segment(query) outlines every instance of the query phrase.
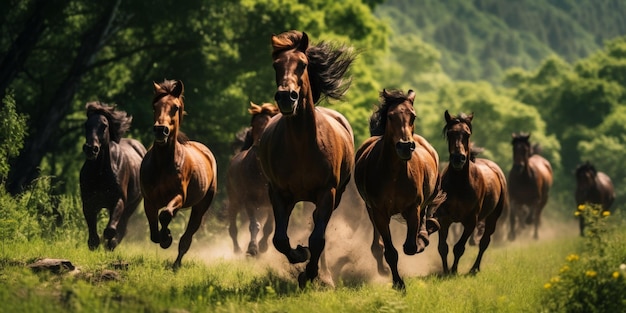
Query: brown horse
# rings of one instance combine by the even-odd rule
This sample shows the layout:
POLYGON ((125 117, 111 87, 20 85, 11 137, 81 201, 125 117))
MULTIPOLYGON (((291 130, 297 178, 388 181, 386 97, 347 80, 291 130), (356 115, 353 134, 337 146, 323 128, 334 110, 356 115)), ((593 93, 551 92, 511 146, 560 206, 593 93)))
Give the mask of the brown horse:
MULTIPOLYGON (((427 230, 426 217, 432 217, 432 212, 427 212, 428 206, 435 203, 434 199, 441 194, 438 171, 439 159, 437 152, 424 138, 414 133, 414 122, 416 115, 413 106, 415 92, 411 90, 406 95, 399 91, 384 91, 381 93, 382 103, 370 120, 370 138, 365 141, 357 151, 354 176, 356 185, 361 196, 364 200, 371 221, 374 227, 374 233, 371 250, 378 263, 378 271, 383 276, 386 272, 382 260, 383 250, 385 259, 391 268, 394 289, 405 290, 405 284, 398 272, 398 253, 393 245, 389 224, 393 215, 401 214, 407 224, 407 236, 403 246, 405 254, 412 255, 422 252, 429 243, 429 234, 437 230, 438 224, 431 219, 427 230), (381 236, 385 248, 380 243, 381 236)), ((441 195, 437 200, 444 200, 441 195)))
POLYGON ((172 237, 168 225, 179 209, 191 207, 191 212, 187 227, 179 242, 178 255, 173 265, 176 270, 181 264, 182 258, 191 245, 193 234, 199 229, 204 215, 208 210, 217 189, 216 161, 211 151, 205 146, 198 142, 191 141, 179 130, 185 113, 183 100, 184 86, 180 80, 166 80, 159 84, 154 83, 154 97, 152 103, 154 115, 154 143, 146 155, 141 165, 141 187, 144 198, 145 213, 149 223, 151 240, 165 249, 171 245, 172 237), (158 220, 161 224, 161 231, 158 227, 158 220))
MULTIPOLYGON (((609 176, 603 172, 599 171, 588 161, 577 167, 575 174, 577 183, 575 194, 575 199, 578 206, 586 204, 593 204, 600 205, 603 211, 609 211, 615 199, 615 193, 613 184, 609 176)), ((585 223, 582 215, 579 216, 580 230, 580 235, 583 236, 585 223)))
POLYGON ((273 243, 277 250, 286 256, 290 263, 300 263, 309 260, 304 273, 300 274, 298 279, 300 288, 305 287, 307 279, 312 281, 318 275, 319 259, 325 245, 325 231, 332 213, 337 206, 350 179, 354 162, 354 142, 352 129, 345 117, 333 110, 315 106, 321 96, 338 99, 346 92, 350 82, 342 79, 356 55, 351 50, 343 46, 337 47, 324 42, 310 46, 307 34, 299 31, 289 31, 272 37, 272 55, 277 87, 275 99, 281 112, 272 119, 265 130, 259 144, 258 156, 264 173, 268 180, 269 194, 275 217, 275 228, 273 243), (290 217, 296 202, 307 201, 316 205, 313 215, 314 228, 309 237, 309 248, 300 246, 292 249, 287 232, 290 217))
POLYGON ((146 153, 146 149, 138 140, 122 138, 130 126, 132 118, 123 111, 116 110, 114 106, 110 106, 99 102, 90 102, 86 104, 87 120, 84 125, 86 141, 82 148, 86 158, 80 173, 80 187, 83 206, 83 212, 89 231, 88 246, 92 251, 99 246, 100 240, 97 230, 98 214, 102 208, 107 208, 109 215, 109 220, 102 237, 107 241, 106 245, 109 250, 113 250, 121 241, 125 235, 128 221, 136 209, 142 198, 139 179, 139 170, 142 158, 146 153))
POLYGON ((233 157, 230 162, 227 177, 227 182, 229 225, 229 233, 233 243, 235 253, 240 253, 241 249, 238 243, 237 215, 244 208, 249 220, 250 241, 247 250, 247 254, 254 256, 261 252, 268 251, 268 240, 274 226, 274 219, 267 190, 267 181, 263 175, 257 157, 258 143, 265 128, 270 119, 279 112, 275 104, 267 103, 257 105, 251 102, 248 111, 252 116, 251 125, 247 133, 250 143, 244 143, 242 150, 233 157), (257 235, 260 228, 259 215, 265 219, 261 241, 257 243, 257 235))
POLYGON ((504 174, 497 164, 489 160, 477 157, 472 162, 470 152, 470 137, 472 133, 472 124, 473 114, 467 115, 462 113, 458 116, 451 116, 446 109, 445 114, 445 125, 443 131, 448 143, 449 157, 449 163, 442 173, 442 188, 448 197, 435 213, 440 223, 438 250, 441 257, 444 274, 457 273, 458 263, 465 250, 466 243, 479 222, 484 224, 479 244, 479 253, 469 273, 476 273, 480 271, 480 264, 484 253, 490 243, 492 235, 495 231, 498 220, 503 211, 508 211, 508 202, 507 185, 504 174), (448 269, 448 246, 446 242, 449 226, 456 221, 463 224, 463 233, 454 247, 454 261, 452 267, 448 269))
POLYGON ((517 134, 512 134, 513 158, 513 164, 508 177, 508 189, 510 197, 510 210, 509 215, 510 227, 508 239, 512 241, 516 236, 516 226, 522 228, 525 224, 529 225, 534 224, 533 238, 538 240, 538 230, 540 222, 541 213, 548 200, 549 192, 553 182, 553 172, 550 162, 536 152, 529 142, 530 134, 523 133, 517 134))

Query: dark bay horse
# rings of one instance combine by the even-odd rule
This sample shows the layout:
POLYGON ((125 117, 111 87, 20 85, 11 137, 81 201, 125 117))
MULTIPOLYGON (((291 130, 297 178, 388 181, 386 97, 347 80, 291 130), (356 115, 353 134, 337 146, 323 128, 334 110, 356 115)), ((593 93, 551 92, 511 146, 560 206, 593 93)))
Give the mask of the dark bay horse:
POLYGON ((139 179, 139 170, 142 158, 146 153, 146 149, 138 140, 122 138, 131 125, 132 117, 114 107, 98 102, 90 102, 86 104, 87 120, 84 125, 86 141, 82 148, 86 158, 80 173, 80 187, 83 206, 83 212, 89 231, 88 246, 92 251, 99 246, 100 240, 97 229, 98 214, 102 208, 107 208, 109 215, 109 221, 103 234, 108 249, 113 250, 121 241, 125 235, 128 221, 136 209, 142 198, 139 179))
MULTIPOLYGON (((588 204, 592 204, 601 205, 603 211, 609 211, 615 199, 615 193, 613 184, 609 176, 603 172, 599 171, 588 161, 578 166, 575 173, 577 185, 575 193, 575 198, 577 206, 588 204)), ((580 235, 583 236, 585 223, 582 215, 579 216, 580 228, 580 235)))
POLYGON ((309 261, 304 272, 300 274, 298 279, 301 289, 306 286, 307 279, 311 281, 318 276, 319 260, 325 245, 325 231, 332 213, 337 206, 350 179, 354 163, 354 142, 352 129, 345 117, 333 110, 315 106, 322 96, 337 99, 341 98, 349 86, 350 81, 343 78, 355 57, 353 50, 342 46, 337 47, 325 42, 310 46, 307 34, 299 31, 289 31, 272 37, 272 55, 277 87, 275 98, 281 113, 273 117, 264 132, 259 145, 258 154, 263 172, 268 180, 268 188, 275 218, 274 246, 294 264, 309 261), (296 202, 307 201, 316 205, 313 215, 314 228, 309 237, 309 247, 298 246, 293 250, 287 232, 290 217, 296 202))
POLYGON ((524 224, 528 225, 532 224, 534 228, 533 235, 533 239, 538 239, 538 230, 540 223, 541 213, 548 200, 549 192, 553 182, 553 172, 550 162, 536 152, 529 142, 530 134, 523 133, 517 134, 512 134, 513 164, 508 177, 508 188, 510 199, 510 210, 509 215, 510 227, 508 239, 512 241, 516 236, 516 228, 523 228, 524 224))
POLYGON ((446 199, 437 210, 435 214, 440 224, 438 249, 441 256, 444 274, 457 273, 458 263, 465 250, 466 243, 479 223, 484 225, 479 244, 479 253, 469 273, 476 273, 480 271, 480 264, 484 253, 490 243, 492 235, 495 231, 498 220, 503 211, 508 211, 508 198, 507 183, 504 174, 497 164, 492 161, 477 157, 472 161, 470 152, 473 114, 466 115, 462 113, 458 116, 452 116, 445 110, 445 125, 443 131, 448 143, 449 157, 449 163, 442 173, 442 188, 446 195, 446 199), (448 268, 448 246, 446 242, 449 226, 455 222, 460 222, 463 226, 463 233, 454 247, 454 261, 451 268, 448 268))
POLYGON ((154 97, 152 103, 154 118, 154 143, 144 158, 141 167, 141 189, 144 196, 145 213, 149 223, 151 240, 165 249, 171 245, 172 237, 168 226, 172 219, 180 209, 191 207, 191 212, 187 227, 179 242, 178 255, 173 265, 175 269, 180 267, 182 258, 191 245, 193 235, 199 228, 217 190, 217 174, 216 161, 211 151, 204 145, 198 142, 191 141, 179 130, 185 113, 183 100, 184 88, 183 83, 178 80, 166 80, 159 84, 154 83, 154 97), (162 225, 160 232, 158 222, 162 225))
POLYGON ((249 220, 250 241, 247 250, 247 254, 254 256, 261 252, 267 251, 269 237, 274 227, 274 218, 267 190, 267 181, 261 170, 257 155, 258 145, 261 135, 270 119, 278 113, 278 109, 274 104, 268 103, 257 105, 251 102, 248 111, 252 116, 251 121, 251 126, 248 131, 246 138, 249 143, 244 143, 244 147, 232 158, 228 168, 227 181, 229 228, 229 233, 233 243, 235 253, 240 253, 241 249, 238 243, 237 217, 240 211, 245 210, 249 220), (259 216, 265 219, 262 239, 257 243, 257 236, 260 229, 259 216))
POLYGON ((386 271, 382 262, 383 250, 385 259, 391 268, 394 288, 404 290, 405 284, 398 272, 398 253, 393 245, 389 224, 393 215, 401 214, 407 224, 407 234, 403 249, 405 254, 412 255, 422 252, 429 243, 429 234, 437 230, 439 225, 432 218, 427 230, 426 219, 432 217, 432 211, 427 213, 429 205, 442 201, 444 197, 441 191, 438 171, 439 159, 437 152, 424 138, 414 133, 414 122, 416 115, 413 106, 415 92, 411 90, 406 95, 399 91, 384 91, 381 93, 382 103, 370 120, 370 138, 365 141, 357 151, 354 175, 356 185, 361 196, 364 200, 371 221, 374 227, 374 233, 371 250, 377 261, 379 274, 384 275, 386 271), (380 243, 381 236, 384 246, 380 243))

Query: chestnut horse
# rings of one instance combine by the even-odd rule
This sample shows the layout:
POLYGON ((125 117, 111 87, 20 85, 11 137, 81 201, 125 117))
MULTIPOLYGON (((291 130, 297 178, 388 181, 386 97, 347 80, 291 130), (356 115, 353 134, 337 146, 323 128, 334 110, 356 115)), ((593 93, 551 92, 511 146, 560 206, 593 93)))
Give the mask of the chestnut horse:
POLYGON ((398 253, 393 245, 389 224, 393 215, 401 214, 407 224, 407 234, 403 248, 405 254, 412 255, 422 252, 429 243, 428 235, 438 229, 436 221, 431 219, 427 230, 426 219, 432 217, 432 210, 428 206, 442 200, 438 171, 439 159, 437 152, 424 138, 414 133, 414 122, 416 115, 413 106, 415 92, 410 89, 406 95, 399 91, 384 91, 381 93, 382 103, 370 120, 370 138, 365 141, 357 151, 354 175, 356 186, 365 203, 370 219, 374 227, 374 233, 371 250, 378 263, 378 271, 382 276, 387 272, 382 262, 383 250, 384 256, 391 269, 394 288, 404 290, 405 284, 398 272, 398 253), (384 246, 380 243, 381 236, 384 246))
POLYGON ((154 143, 146 155, 141 165, 141 187, 144 198, 145 213, 149 223, 151 240, 165 249, 171 245, 172 237, 168 226, 172 219, 180 209, 191 207, 191 212, 187 227, 179 242, 177 258, 173 265, 174 269, 180 267, 182 258, 189 249, 192 241, 192 236, 199 228, 217 190, 217 174, 216 161, 211 151, 204 145, 198 142, 191 141, 179 130, 185 113, 183 100, 184 88, 183 83, 178 80, 166 80, 159 84, 154 83, 154 97, 152 103, 154 115, 154 143), (160 232, 158 222, 162 225, 160 232))
MULTIPOLYGON (((578 206, 586 204, 593 204, 600 205, 603 211, 609 211, 615 199, 615 193, 613 184, 609 176, 603 172, 599 171, 588 161, 577 167, 575 174, 577 183, 575 194, 575 199, 578 206)), ((585 223, 582 215, 579 216, 580 235, 583 236, 585 223)))
POLYGON ((315 106, 321 96, 338 99, 346 92, 350 81, 342 79, 355 57, 353 50, 343 46, 337 47, 324 42, 310 46, 307 34, 299 31, 289 31, 272 37, 272 55, 277 87, 275 98, 281 113, 273 117, 262 135, 258 152, 262 170, 267 178, 269 193, 275 218, 274 246, 294 264, 309 261, 304 272, 298 276, 299 287, 305 288, 307 280, 312 281, 318 274, 320 256, 325 246, 325 231, 332 213, 337 206, 350 179, 354 163, 354 142, 352 129, 346 118, 336 111, 315 106), (316 205, 313 215, 314 226, 309 238, 309 248, 298 245, 295 250, 291 246, 287 232, 290 217, 296 202, 307 201, 316 205))
POLYGON ((512 134, 513 158, 513 164, 508 177, 508 189, 510 197, 510 210, 509 215, 510 227, 508 239, 512 241, 516 236, 516 227, 523 228, 524 224, 533 225, 533 238, 538 240, 538 230, 540 223, 541 213, 548 200, 549 192, 553 182, 553 172, 550 162, 540 155, 534 149, 529 142, 530 134, 523 133, 517 134, 512 134))
POLYGON ((86 141, 82 148, 86 158, 80 173, 80 187, 83 206, 83 212, 89 231, 88 246, 92 251, 99 246, 100 240, 97 229, 98 215, 102 208, 106 208, 109 214, 109 221, 103 234, 108 249, 113 250, 121 241, 125 235, 128 221, 142 199, 140 188, 139 170, 142 158, 146 153, 146 149, 138 140, 122 138, 131 125, 132 117, 112 106, 98 102, 90 102, 86 104, 87 120, 84 125, 86 141))
POLYGON ((444 274, 457 273, 459 261, 465 250, 466 243, 479 222, 485 226, 480 237, 478 256, 470 270, 472 274, 480 271, 480 264, 484 253, 490 243, 492 234, 495 232, 498 219, 502 213, 508 211, 508 195, 506 179, 504 174, 497 164, 487 159, 477 157, 471 161, 470 142, 470 137, 472 133, 472 124, 473 114, 467 115, 462 113, 458 116, 451 116, 446 109, 445 116, 446 125, 442 128, 448 142, 449 164, 443 171, 441 180, 442 188, 447 197, 435 214, 440 224, 438 250, 442 260, 444 274), (446 242, 449 226, 459 221, 463 226, 463 232, 454 247, 454 261, 451 268, 448 268, 448 246, 446 242))
POLYGON ((246 137, 251 143, 244 143, 242 150, 233 157, 229 165, 227 176, 228 211, 229 221, 229 233, 233 243, 235 253, 240 253, 241 249, 238 243, 237 217, 240 211, 245 210, 249 220, 250 241, 247 250, 247 254, 252 256, 267 251, 269 237, 274 227, 274 219, 267 190, 267 181, 263 175, 257 157, 258 143, 265 128, 270 119, 279 112, 275 104, 267 103, 257 105, 251 102, 248 111, 252 116, 251 121, 246 137), (257 235, 260 229, 259 215, 265 218, 262 239, 257 244, 257 235))

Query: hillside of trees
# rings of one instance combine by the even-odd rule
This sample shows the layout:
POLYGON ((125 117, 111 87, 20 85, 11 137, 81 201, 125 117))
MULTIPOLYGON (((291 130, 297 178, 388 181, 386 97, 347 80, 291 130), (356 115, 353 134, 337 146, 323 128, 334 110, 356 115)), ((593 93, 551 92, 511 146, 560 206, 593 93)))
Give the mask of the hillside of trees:
MULTIPOLYGON (((305 30, 314 42, 331 41, 350 44, 361 53, 350 72, 353 79, 345 100, 319 104, 335 108, 346 116, 354 128, 357 146, 368 137, 368 120, 383 88, 418 91, 415 105, 418 115, 416 130, 434 144, 442 161, 447 161, 447 149, 441 133, 444 111, 475 113, 473 141, 486 149, 482 156, 493 159, 507 172, 511 164, 511 132, 532 132, 531 140, 540 144, 556 171, 554 199, 565 204, 573 203, 573 171, 578 163, 588 160, 613 177, 621 203, 626 197, 626 169, 620 166, 619 158, 626 153, 626 135, 623 121, 626 117, 626 45, 625 4, 620 1, 495 1, 429 1, 323 0, 292 2, 276 0, 246 1, 124 2, 119 0, 100 3, 82 0, 9 0, 9 9, 0 14, 0 94, 4 99, 0 119, 15 121, 4 125, 23 125, 25 138, 15 137, 18 126, 0 127, 0 181, 11 194, 19 194, 39 176, 51 176, 53 192, 78 196, 78 173, 85 157, 81 153, 85 103, 97 100, 114 104, 134 117, 129 136, 139 139, 147 147, 152 144, 152 82, 178 78, 185 83, 185 119, 182 129, 190 138, 207 144, 217 156, 219 180, 224 182, 236 132, 249 125, 248 102, 271 102, 275 91, 270 42, 270 34, 292 29, 305 30)), ((218 202, 225 197, 224 184, 219 185, 218 202)))

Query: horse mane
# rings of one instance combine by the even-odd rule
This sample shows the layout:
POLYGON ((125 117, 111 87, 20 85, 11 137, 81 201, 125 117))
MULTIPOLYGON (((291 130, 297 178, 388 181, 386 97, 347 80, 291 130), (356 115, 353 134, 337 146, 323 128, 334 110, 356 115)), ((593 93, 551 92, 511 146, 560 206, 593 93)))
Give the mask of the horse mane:
MULTIPOLYGON (((152 103, 154 103, 158 101, 162 98, 168 95, 174 96, 173 91, 177 87, 178 81, 176 80, 167 80, 167 79, 162 82, 158 84, 160 88, 163 92, 159 93, 155 93, 152 103)), ((179 113, 179 123, 182 124, 183 116, 186 115, 186 111, 184 109, 184 96, 182 92, 178 97, 182 105, 181 111, 183 111, 179 113)), ((187 143, 189 140, 188 136, 179 129, 177 136, 177 142, 183 144, 187 143)))
POLYGON ((276 115, 279 111, 277 107, 274 104, 270 103, 264 103, 261 105, 255 105, 257 104, 252 105, 252 102, 250 108, 248 108, 248 112, 254 117, 254 115, 258 114, 265 113, 271 116, 272 116, 276 115))
POLYGON ((485 148, 483 147, 476 146, 473 142, 470 142, 469 151, 470 149, 470 161, 475 162, 476 160, 476 159, 480 153, 484 152, 485 148))
POLYGON ((380 136, 384 134, 386 126, 387 118, 386 118, 389 108, 398 104, 402 103, 407 100, 408 96, 399 90, 392 90, 380 92, 381 103, 378 107, 378 109, 374 112, 370 118, 370 136, 380 136))
MULTIPOLYGON (((356 58, 357 54, 351 46, 323 41, 314 45, 309 44, 306 49, 305 53, 309 61, 308 70, 314 104, 325 97, 340 100, 344 96, 351 84, 352 78, 344 78, 351 64, 356 58)), ((305 33, 293 30, 275 36, 272 42, 273 48, 272 57, 275 58, 279 54, 288 50, 297 49, 300 45, 305 33)))
POLYGON ((451 118, 449 122, 447 122, 442 131, 443 136, 447 139, 446 133, 451 126, 461 123, 467 124, 471 132, 472 131, 471 116, 464 113, 462 112, 457 116, 451 116, 451 118))
POLYGON ((235 151, 240 151, 238 152, 244 151, 248 149, 253 145, 252 128, 252 127, 249 126, 242 129, 235 134, 235 138, 231 144, 232 149, 235 151))
POLYGON ((132 120, 132 116, 130 116, 124 111, 116 110, 116 105, 111 105, 97 101, 92 102, 88 102, 85 107, 87 112, 86 113, 88 117, 94 114, 99 114, 105 116, 109 122, 109 134, 112 141, 119 143, 125 133, 129 130, 132 120))

